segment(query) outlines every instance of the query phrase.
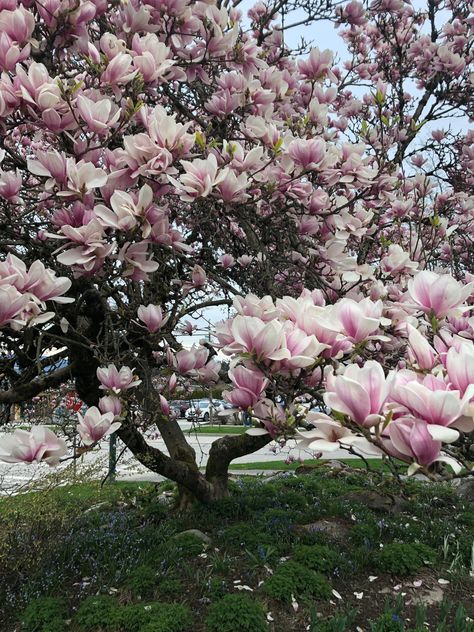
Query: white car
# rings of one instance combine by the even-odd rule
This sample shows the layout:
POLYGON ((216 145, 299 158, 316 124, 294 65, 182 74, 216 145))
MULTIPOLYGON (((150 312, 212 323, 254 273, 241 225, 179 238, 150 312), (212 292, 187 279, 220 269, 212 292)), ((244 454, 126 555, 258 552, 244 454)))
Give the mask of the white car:
POLYGON ((212 418, 217 420, 217 415, 220 410, 222 410, 223 406, 222 402, 218 401, 211 402, 210 400, 199 400, 193 401, 191 399, 190 406, 185 413, 185 418, 189 421, 195 421, 203 423, 208 423, 212 418))

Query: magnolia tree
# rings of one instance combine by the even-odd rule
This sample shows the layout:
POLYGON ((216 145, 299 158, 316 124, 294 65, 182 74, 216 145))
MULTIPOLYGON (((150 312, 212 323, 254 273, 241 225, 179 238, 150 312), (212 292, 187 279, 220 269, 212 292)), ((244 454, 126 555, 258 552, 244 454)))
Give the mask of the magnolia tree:
MULTIPOLYGON (((89 410, 78 418, 77 433, 88 450, 114 430, 143 465, 179 483, 184 504, 194 497, 206 503, 225 495, 229 462, 275 440, 282 444, 293 436, 314 452, 342 447, 353 453, 399 459, 431 476, 468 475, 472 469, 474 429, 474 321, 470 314, 474 296, 474 156, 471 133, 464 129, 473 111, 473 6, 462 0, 430 0, 420 9, 407 0, 379 0, 375 2, 258 2, 243 16, 238 3, 150 0, 125 2, 50 0, 0 0, 0 338, 3 406, 23 402, 71 380, 89 410), (212 444, 205 474, 199 471, 193 450, 170 411, 167 399, 192 382, 208 385, 223 380, 230 384, 225 397, 237 410, 249 413, 255 426, 244 435, 223 437, 212 444), (177 335, 193 332, 193 316, 215 305, 233 305, 232 318, 218 325, 212 343, 181 349, 177 335), (331 51, 305 45, 287 46, 296 26, 331 21, 348 53, 339 61, 331 51), (143 431, 157 425, 169 454, 148 444, 143 431), (225 376, 218 360, 224 353, 231 363, 225 376)), ((44 426, 2 437, 0 457, 5 462, 44 461, 53 466, 67 457, 67 443, 44 426)))

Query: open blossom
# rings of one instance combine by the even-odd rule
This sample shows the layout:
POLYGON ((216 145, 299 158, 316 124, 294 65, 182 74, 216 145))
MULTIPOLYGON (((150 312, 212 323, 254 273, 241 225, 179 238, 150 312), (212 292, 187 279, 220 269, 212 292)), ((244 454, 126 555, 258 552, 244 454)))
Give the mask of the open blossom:
POLYGON ((429 375, 421 379, 416 374, 409 371, 401 371, 395 374, 391 383, 390 398, 394 403, 401 406, 401 411, 408 411, 414 416, 430 424, 445 426, 455 425, 462 417, 466 411, 470 400, 474 395, 474 385, 468 386, 462 397, 458 390, 449 390, 447 385, 442 379, 429 375))
POLYGON ((201 288, 205 285, 207 281, 207 277, 206 273, 202 267, 196 264, 193 268, 191 274, 191 281, 185 281, 182 286, 184 295, 187 295, 192 289, 196 289, 201 288))
POLYGON ((160 306, 149 304, 148 306, 140 305, 137 312, 138 317, 145 325, 150 333, 154 333, 163 327, 167 322, 170 316, 164 316, 160 306))
POLYGON ((409 297, 415 304, 418 307, 428 314, 433 315, 438 318, 442 318, 456 311, 464 311, 462 305, 473 292, 474 284, 473 282, 462 285, 450 275, 446 274, 437 274, 434 272, 425 270, 418 273, 414 278, 409 280, 408 285, 408 293, 409 297))
POLYGON ((138 71, 132 69, 132 59, 131 55, 124 53, 119 53, 109 61, 106 69, 101 76, 101 81, 113 85, 111 86, 125 85, 131 81, 134 78, 138 71))
POLYGON ((418 268, 419 264, 411 260, 409 254, 403 250, 401 246, 397 244, 391 244, 388 249, 388 253, 381 261, 381 268, 385 274, 394 276, 403 272, 407 272, 414 271, 418 268))
POLYGON ((149 33, 141 38, 137 33, 133 36, 132 45, 132 49, 136 54, 133 59, 133 64, 140 72, 145 82, 152 82, 163 76, 176 62, 170 58, 170 48, 160 41, 155 34, 149 33))
POLYGON ((67 189, 57 193, 61 196, 73 196, 77 195, 81 197, 86 193, 96 188, 104 186, 107 181, 107 175, 103 169, 95 167, 94 163, 82 161, 82 160, 77 163, 71 158, 67 160, 67 189))
POLYGON ((60 227, 64 237, 53 235, 55 238, 66 239, 70 242, 60 249, 67 248, 62 253, 58 255, 57 260, 64 265, 76 267, 81 266, 87 271, 91 271, 96 269, 101 265, 103 261, 114 250, 114 245, 106 242, 103 227, 97 220, 93 220, 86 225, 77 228, 67 225, 60 227))
POLYGON ((380 454, 380 450, 371 444, 368 440, 353 433, 350 429, 346 428, 323 413, 314 413, 310 412, 305 419, 314 427, 306 431, 297 431, 297 438, 301 439, 297 446, 301 449, 308 449, 326 452, 331 452, 339 449, 343 446, 349 446, 354 450, 360 452, 365 455, 376 455, 380 454))
POLYGON ((183 375, 195 370, 200 369, 206 364, 209 356, 209 350, 204 347, 193 347, 189 350, 183 349, 174 354, 170 350, 168 353, 168 358, 169 364, 175 368, 177 372, 183 375))
POLYGON ((346 367, 343 374, 335 375, 329 375, 327 381, 327 390, 324 396, 324 401, 330 408, 350 417, 352 421, 365 427, 370 427, 376 425, 381 421, 382 409, 387 399, 389 392, 389 382, 386 378, 383 370, 379 363, 374 361, 367 361, 363 367, 354 364, 346 367))
POLYGON ((467 342, 461 344, 459 349, 451 347, 446 356, 446 366, 448 377, 452 387, 460 392, 463 397, 469 388, 471 391, 474 384, 474 343, 465 341, 467 342))
POLYGON ((401 417, 391 421, 388 426, 388 431, 389 441, 384 441, 384 444, 388 451, 395 457, 406 461, 414 460, 419 466, 427 466, 438 460, 448 460, 440 456, 442 443, 450 443, 456 440, 459 436, 457 432, 451 429, 428 425, 424 421, 408 417, 401 417))
POLYGON ((125 231, 132 230, 136 225, 139 219, 145 217, 145 213, 152 203, 153 199, 153 191, 149 185, 146 185, 141 188, 135 201, 131 195, 123 191, 114 191, 109 202, 112 210, 101 204, 94 207, 94 212, 103 226, 125 231))
POLYGON ((122 247, 118 255, 118 259, 124 263, 125 268, 121 276, 128 277, 134 281, 149 281, 148 274, 156 271, 159 266, 158 262, 154 261, 151 255, 148 258, 148 245, 146 241, 131 244, 128 242, 122 247))
POLYGON ((115 393, 119 393, 124 390, 140 385, 142 380, 137 380, 133 374, 132 370, 127 366, 122 366, 119 371, 114 364, 109 364, 107 368, 97 368, 97 377, 101 383, 100 389, 110 390, 115 393))
POLYGON ((327 348, 327 345, 320 343, 314 335, 308 335, 296 326, 288 322, 284 327, 286 355, 281 361, 281 368, 291 370, 308 367, 315 363, 322 351, 327 348))
POLYGON ((23 312, 26 310, 28 302, 28 296, 22 294, 14 287, 10 285, 0 285, 0 327, 8 325, 15 329, 19 329, 26 323, 23 319, 23 312))
POLYGON ((318 48, 314 48, 307 59, 301 60, 298 61, 298 69, 303 77, 309 80, 321 80, 328 76, 333 82, 337 80, 331 69, 333 62, 333 52, 327 49, 321 52, 318 48))
POLYGON ((113 433, 121 426, 121 422, 114 422, 114 412, 103 413, 96 407, 90 407, 83 416, 78 412, 77 414, 79 422, 77 426, 77 430, 84 445, 89 446, 99 441, 103 438, 113 433))
POLYGON ((9 463, 24 462, 28 463, 45 461, 50 466, 57 465, 63 456, 67 454, 67 447, 65 441, 57 437, 48 427, 39 425, 41 426, 33 426, 30 431, 16 429, 12 434, 4 436, 0 441, 0 460, 9 463))
POLYGON ((288 147, 288 153, 295 163, 301 166, 305 169, 317 169, 322 167, 326 156, 326 144, 323 138, 314 138, 308 140, 302 139, 292 140, 288 147))
POLYGON ((207 159, 196 159, 192 162, 186 161, 180 161, 186 173, 181 175, 179 180, 169 176, 168 177, 171 183, 176 187, 176 191, 182 200, 191 202, 197 198, 202 197, 207 197, 215 186, 224 181, 227 175, 228 169, 226 168, 219 171, 215 154, 210 154, 207 159))
POLYGON ((258 359, 265 360, 273 360, 278 361, 286 358, 288 353, 284 346, 285 344, 285 336, 282 323, 271 321, 266 323, 259 318, 238 315, 232 320, 230 334, 232 341, 225 346, 224 350, 229 353, 236 352, 246 352, 255 354, 258 359))
POLYGON ((338 302, 335 310, 341 325, 342 332, 355 343, 363 341, 377 333, 381 323, 383 306, 382 301, 373 302, 369 298, 365 298, 359 302, 346 298, 338 302))
POLYGON ((234 386, 233 391, 224 391, 223 396, 227 401, 237 408, 245 410, 254 406, 262 394, 269 382, 259 371, 249 369, 243 366, 237 366, 229 371, 229 376, 234 386))
POLYGON ((81 117, 87 125, 88 129, 99 134, 107 133, 109 129, 113 127, 120 117, 120 109, 113 113, 113 102, 109 99, 103 99, 94 101, 83 95, 78 95, 76 102, 77 109, 81 117))

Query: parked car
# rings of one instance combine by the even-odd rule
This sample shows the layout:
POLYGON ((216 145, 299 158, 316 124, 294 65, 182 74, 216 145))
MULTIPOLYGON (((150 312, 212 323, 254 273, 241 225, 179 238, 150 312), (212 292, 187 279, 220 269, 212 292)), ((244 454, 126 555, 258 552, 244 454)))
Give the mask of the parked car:
POLYGON ((173 400, 169 402, 171 408, 174 412, 177 418, 185 418, 186 412, 190 406, 190 402, 183 400, 173 400))
POLYGON ((185 417, 188 421, 195 421, 203 423, 208 423, 213 417, 213 420, 219 423, 226 424, 229 418, 230 417, 222 416, 218 417, 219 412, 226 408, 233 408, 229 403, 222 400, 205 400, 196 400, 190 402, 190 407, 186 410, 185 417))

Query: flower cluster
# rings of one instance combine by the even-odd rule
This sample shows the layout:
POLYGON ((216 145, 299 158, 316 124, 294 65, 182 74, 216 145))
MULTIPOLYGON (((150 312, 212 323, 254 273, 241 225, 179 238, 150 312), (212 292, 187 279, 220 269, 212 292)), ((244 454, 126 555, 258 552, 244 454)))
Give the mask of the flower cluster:
POLYGON ((304 423, 315 426, 314 430, 298 433, 304 445, 319 450, 338 445, 367 454, 387 454, 414 464, 413 471, 418 467, 427 467, 437 461, 447 462, 457 471, 461 464, 443 453, 443 446, 455 442, 461 434, 474 432, 474 318, 460 337, 448 319, 469 309, 463 301, 473 293, 471 283, 463 288, 450 277, 423 270, 409 282, 406 291, 390 304, 361 297, 343 299, 333 305, 320 305, 320 296, 305 292, 297 299, 286 297, 272 301, 269 296, 259 299, 253 295, 234 300, 236 315, 216 327, 217 346, 232 358, 229 376, 234 388, 224 396, 235 408, 249 412, 261 427, 248 431, 252 434, 269 432, 273 437, 294 435, 299 399, 313 393, 326 412, 305 412, 304 423), (382 361, 368 358, 382 356, 392 348, 397 348, 399 359, 397 367, 387 372, 382 361), (268 401, 269 392, 279 395, 281 403, 268 401), (383 315, 396 313, 396 321, 383 315), (396 333, 404 329, 403 339, 396 333))

